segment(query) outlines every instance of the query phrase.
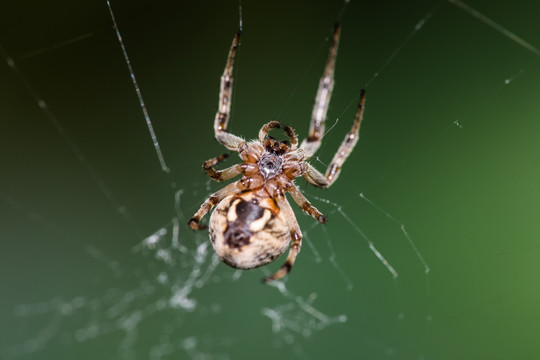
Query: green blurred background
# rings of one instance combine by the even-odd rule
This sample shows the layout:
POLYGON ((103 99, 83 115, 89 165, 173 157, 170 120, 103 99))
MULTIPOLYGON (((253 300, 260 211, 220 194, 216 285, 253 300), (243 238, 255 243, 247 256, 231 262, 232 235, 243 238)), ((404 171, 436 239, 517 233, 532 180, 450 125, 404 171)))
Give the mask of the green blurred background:
MULTIPOLYGON (((344 11, 334 94, 328 118, 329 133, 313 164, 324 171, 352 121, 360 89, 367 85, 367 107, 360 140, 335 186, 325 191, 297 182, 311 201, 328 215, 328 224, 321 226, 295 208, 306 241, 292 273, 280 286, 263 286, 259 279, 278 267, 282 260, 262 270, 239 272, 215 261, 206 233, 194 234, 184 224, 210 193, 222 187, 209 181, 200 168, 203 161, 225 151, 212 137, 221 72, 240 19, 237 1, 185 2, 115 1, 111 2, 170 173, 162 173, 104 1, 1 2, 0 9, 0 44, 17 65, 23 80, 2 60, 0 67, 0 224, 0 358, 5 359, 387 359, 531 359, 540 357, 540 241, 539 203, 540 57, 455 5, 444 1, 351 1, 344 11), (369 248, 370 240, 399 274, 396 280, 369 248), (403 225, 431 270, 428 275, 401 228, 403 225), (48 111, 41 110, 32 92, 47 103, 48 111)), ((333 24, 343 7, 342 1, 243 1, 242 6, 244 30, 236 69, 231 132, 253 139, 263 123, 275 118, 305 135, 333 24)), ((539 2, 533 1, 499 2, 471 0, 467 4, 531 44, 540 47, 539 2)))

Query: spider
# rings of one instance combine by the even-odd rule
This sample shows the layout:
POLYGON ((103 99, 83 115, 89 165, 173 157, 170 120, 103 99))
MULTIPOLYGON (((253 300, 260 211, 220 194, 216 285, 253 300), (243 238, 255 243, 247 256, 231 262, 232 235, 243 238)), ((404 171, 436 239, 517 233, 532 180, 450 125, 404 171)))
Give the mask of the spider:
POLYGON ((203 162, 203 169, 211 179, 221 182, 241 174, 243 178, 226 186, 211 195, 189 221, 188 225, 195 230, 206 229, 205 225, 200 224, 200 219, 216 205, 209 222, 209 234, 214 249, 223 262, 234 268, 251 269, 268 264, 276 259, 290 246, 288 257, 282 267, 272 275, 265 277, 262 282, 274 281, 288 275, 301 248, 302 234, 292 208, 285 196, 287 192, 301 209, 320 223, 326 223, 327 217, 310 203, 294 183, 294 178, 302 176, 312 185, 326 189, 335 182, 345 161, 352 151, 358 140, 365 100, 365 90, 361 91, 360 100, 352 128, 343 141, 324 175, 307 162, 320 147, 325 127, 325 120, 334 83, 334 71, 340 32, 340 26, 336 23, 323 76, 320 80, 310 124, 309 137, 298 146, 298 138, 292 128, 273 121, 264 124, 255 140, 247 141, 226 131, 230 113, 233 66, 241 32, 235 34, 221 81, 219 97, 219 108, 214 121, 214 128, 216 140, 229 150, 236 151, 243 162, 219 171, 214 167, 229 156, 224 154, 203 162), (290 141, 278 141, 267 134, 272 129, 282 129, 290 141))

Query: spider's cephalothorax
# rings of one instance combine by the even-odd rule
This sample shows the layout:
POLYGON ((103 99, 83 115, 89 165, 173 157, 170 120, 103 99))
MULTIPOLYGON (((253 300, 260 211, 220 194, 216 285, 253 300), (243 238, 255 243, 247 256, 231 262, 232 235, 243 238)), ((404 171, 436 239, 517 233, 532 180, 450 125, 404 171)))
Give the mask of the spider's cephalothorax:
POLYGON ((267 180, 271 179, 278 175, 282 172, 282 167, 283 161, 281 156, 277 154, 273 153, 265 153, 261 158, 258 163, 259 171, 266 181, 267 180))
POLYGON ((222 170, 215 170, 215 165, 227 158, 225 154, 204 162, 203 167, 207 174, 216 181, 224 181, 241 174, 241 179, 228 185, 211 195, 189 221, 189 226, 194 230, 205 229, 200 220, 213 206, 217 205, 210 218, 210 237, 215 251, 225 263, 235 268, 250 269, 264 265, 276 259, 290 246, 290 251, 285 263, 275 274, 265 277, 264 281, 276 280, 288 274, 300 250, 302 235, 293 211, 285 196, 287 192, 300 208, 321 223, 326 223, 326 217, 308 201, 294 183, 296 177, 303 176, 310 184, 327 189, 337 179, 342 166, 357 142, 364 108, 365 92, 361 92, 360 101, 353 126, 345 138, 324 175, 307 162, 319 148, 324 131, 326 116, 334 81, 334 70, 340 31, 336 24, 325 70, 320 81, 311 120, 309 136, 298 147, 298 140, 292 128, 273 121, 262 126, 257 140, 247 141, 226 131, 230 112, 233 64, 239 41, 240 33, 235 36, 221 82, 218 111, 214 123, 215 138, 228 149, 238 153, 243 162, 222 170), (267 134, 272 129, 283 129, 290 141, 278 141, 267 134))
POLYGON ((284 141, 279 142, 274 139, 270 137, 267 137, 264 143, 264 147, 265 151, 260 158, 257 164, 259 168, 259 171, 266 181, 267 180, 271 179, 278 175, 282 172, 283 156, 288 150, 289 145, 288 142, 284 141))

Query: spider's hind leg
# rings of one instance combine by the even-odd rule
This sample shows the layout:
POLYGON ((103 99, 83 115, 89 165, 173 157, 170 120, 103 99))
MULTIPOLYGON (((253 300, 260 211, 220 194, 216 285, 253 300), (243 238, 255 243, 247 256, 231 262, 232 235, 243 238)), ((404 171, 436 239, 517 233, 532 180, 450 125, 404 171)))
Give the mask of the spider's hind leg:
POLYGON ((266 283, 280 279, 286 276, 290 271, 301 248, 302 242, 302 234, 293 211, 284 194, 283 193, 275 197, 278 206, 283 213, 288 221, 288 224, 291 235, 291 240, 292 240, 288 256, 285 262, 279 270, 273 274, 262 279, 263 282, 266 283))

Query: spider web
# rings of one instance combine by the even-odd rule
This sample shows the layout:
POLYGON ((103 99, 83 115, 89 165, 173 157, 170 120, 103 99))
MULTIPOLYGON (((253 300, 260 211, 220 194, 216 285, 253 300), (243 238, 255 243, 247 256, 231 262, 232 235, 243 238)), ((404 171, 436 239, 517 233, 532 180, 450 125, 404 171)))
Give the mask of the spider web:
POLYGON ((108 359, 222 359, 265 358, 305 359, 361 356, 372 359, 529 358, 538 353, 538 225, 538 137, 539 31, 536 19, 538 5, 530 0, 498 5, 490 1, 455 1, 383 2, 259 2, 159 5, 148 2, 111 2, 118 28, 114 28, 106 2, 39 2, 23 8, 17 3, 2 4, 0 28, 1 75, 2 175, 0 182, 2 221, 0 358, 7 359, 101 358, 108 359), (229 269, 215 257, 206 232, 193 232, 184 225, 206 197, 223 185, 210 182, 200 170, 201 162, 225 151, 213 139, 212 127, 220 76, 239 17, 244 31, 236 68, 231 132, 252 139, 264 122, 273 119, 293 125, 301 136, 306 134, 317 83, 324 64, 333 19, 340 18, 343 28, 336 70, 336 82, 324 142, 312 164, 323 171, 351 124, 360 88, 367 88, 367 108, 359 143, 332 189, 320 190, 298 181, 307 198, 330 218, 324 227, 295 209, 306 242, 290 277, 266 287, 259 280, 281 264, 246 272, 229 269), (120 47, 115 30, 120 30, 124 47, 120 47))

